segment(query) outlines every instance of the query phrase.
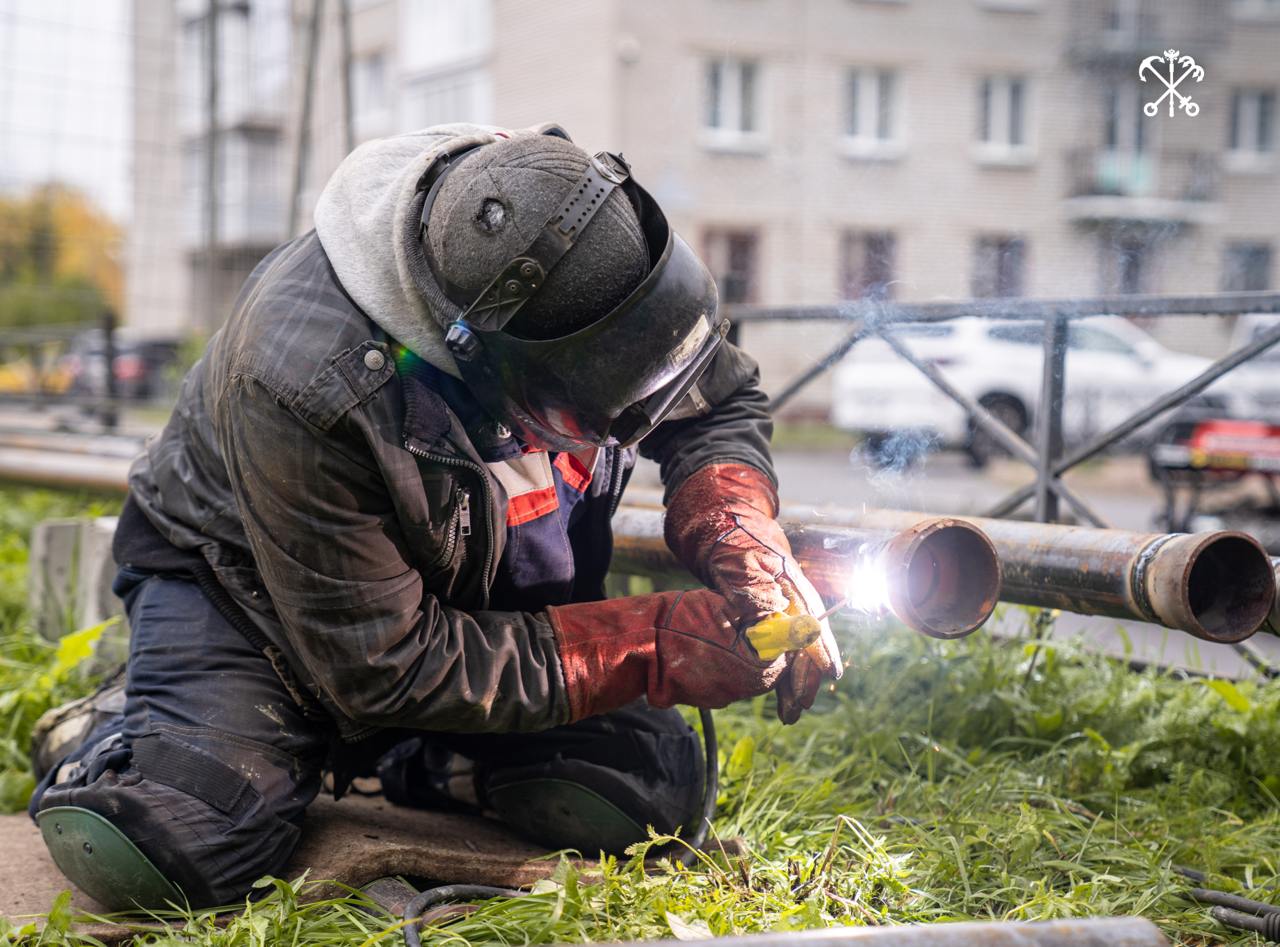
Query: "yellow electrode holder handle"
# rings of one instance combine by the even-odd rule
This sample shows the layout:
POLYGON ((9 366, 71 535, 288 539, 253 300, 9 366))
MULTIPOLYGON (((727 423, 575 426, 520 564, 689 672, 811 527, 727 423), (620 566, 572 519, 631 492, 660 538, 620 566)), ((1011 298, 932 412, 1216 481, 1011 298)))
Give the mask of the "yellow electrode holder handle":
POLYGON ((774 613, 746 630, 746 635, 762 661, 772 661, 786 652, 803 650, 818 640, 822 631, 820 618, 806 614, 794 616, 779 612, 774 613))

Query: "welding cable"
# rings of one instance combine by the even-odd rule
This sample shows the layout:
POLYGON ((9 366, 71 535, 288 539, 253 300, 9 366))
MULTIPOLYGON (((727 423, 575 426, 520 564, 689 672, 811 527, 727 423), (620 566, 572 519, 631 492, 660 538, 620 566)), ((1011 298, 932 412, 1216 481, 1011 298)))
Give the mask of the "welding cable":
POLYGON ((462 884, 453 884, 426 889, 415 896, 404 908, 403 917, 407 923, 404 927, 404 934, 407 947, 422 947, 418 927, 423 915, 427 910, 440 904, 461 899, 488 899, 502 897, 512 898, 523 896, 525 892, 513 889, 484 885, 462 884))
POLYGON ((1280 915, 1280 906, 1257 901, 1237 895, 1212 889, 1200 888, 1192 888, 1186 893, 1190 898, 1200 903, 1225 907, 1235 911, 1244 912, 1255 915, 1280 915))
POLYGON ((692 837, 688 841, 688 847, 679 857, 680 863, 687 867, 691 867, 706 840, 717 805, 719 776, 718 761, 718 743, 712 713, 709 709, 699 709, 699 716, 703 733, 705 772, 703 805, 700 822, 692 837))
MULTIPOLYGON (((403 913, 406 947, 422 947, 418 928, 423 914, 430 908, 442 903, 462 899, 487 899, 501 897, 520 897, 527 893, 518 890, 485 885, 451 884, 423 890, 406 904, 403 913)), ((699 709, 699 716, 703 734, 705 768, 704 793, 700 824, 687 842, 687 847, 677 860, 686 867, 691 867, 706 840, 717 805, 719 781, 717 737, 711 710, 699 709)))
POLYGON ((1251 931, 1271 942, 1280 942, 1280 913, 1269 913, 1258 916, 1223 906, 1211 907, 1210 915, 1221 924, 1235 929, 1251 931))

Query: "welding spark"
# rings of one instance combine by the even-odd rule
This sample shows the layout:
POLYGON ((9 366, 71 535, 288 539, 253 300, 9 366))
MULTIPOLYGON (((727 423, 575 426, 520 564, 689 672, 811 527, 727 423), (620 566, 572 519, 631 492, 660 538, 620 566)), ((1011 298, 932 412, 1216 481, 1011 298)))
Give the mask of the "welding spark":
POLYGON ((879 615, 888 611, 890 604, 889 577, 879 554, 879 549, 864 545, 858 551, 851 566, 846 588, 848 606, 868 615, 879 615))

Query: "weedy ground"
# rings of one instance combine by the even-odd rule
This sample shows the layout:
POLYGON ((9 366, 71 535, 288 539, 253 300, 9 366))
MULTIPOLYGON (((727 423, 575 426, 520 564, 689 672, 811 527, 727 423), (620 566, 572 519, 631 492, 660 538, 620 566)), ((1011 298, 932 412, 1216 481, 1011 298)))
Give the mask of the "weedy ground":
MULTIPOLYGON (((1211 886, 1279 899, 1276 854, 1280 849, 1280 686, 1205 680, 1143 670, 1033 640, 1050 616, 1028 611, 1026 640, 997 643, 981 632, 961 642, 934 642, 902 629, 847 622, 839 630, 850 665, 842 681, 797 726, 782 728, 764 699, 718 712, 723 780, 715 832, 746 839, 745 856, 704 856, 692 867, 645 873, 640 860, 648 845, 580 874, 562 863, 555 879, 518 900, 492 902, 468 917, 424 932, 424 942, 517 944, 704 936, 829 926, 967 920, 1027 920, 1134 913, 1153 919, 1179 944, 1254 943, 1222 928, 1179 894, 1186 887, 1173 865, 1207 871, 1211 886)), ((0 660, 0 806, 18 810, 31 786, 24 752, 31 724, 42 709, 90 687, 84 637, 60 648, 38 641, 23 623, 24 530, 38 517, 64 511, 73 502, 43 494, 12 494, 0 507, 0 660)), ((400 943, 399 925, 358 894, 305 904, 306 890, 319 879, 263 880, 261 895, 223 928, 206 915, 169 915, 170 930, 139 934, 139 942, 212 945, 400 943)), ((64 898, 52 906, 43 936, 0 920, 0 940, 69 944, 71 915, 64 898)))

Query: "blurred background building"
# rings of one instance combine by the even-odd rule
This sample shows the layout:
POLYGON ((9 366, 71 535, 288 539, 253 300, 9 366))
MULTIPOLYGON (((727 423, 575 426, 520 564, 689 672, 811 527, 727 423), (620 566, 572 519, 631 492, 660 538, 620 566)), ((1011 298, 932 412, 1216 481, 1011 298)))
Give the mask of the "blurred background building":
MULTIPOLYGON (((1280 0, 585 0, 135 0, 106 39, 126 44, 127 180, 101 212, 121 229, 124 321, 151 330, 209 332, 224 318, 242 279, 272 245, 307 228, 318 191, 353 143, 441 122, 562 123, 585 148, 622 150, 680 230, 707 259, 728 302, 819 303, 861 298, 911 300, 1274 289, 1280 196, 1276 95, 1280 85, 1280 0), (1142 112, 1164 87, 1138 78, 1139 62, 1168 48, 1194 57, 1206 73, 1181 85, 1201 107, 1198 115, 1142 112)), ((744 341, 764 359, 766 388, 779 385, 841 332, 831 325, 752 327, 744 341)), ((1218 319, 1164 320, 1157 326, 1175 346, 1207 352, 1221 350, 1229 327, 1218 319)), ((0 16, 0 80, 17 67, 8 55, 21 20, 38 16, 24 0, 0 0, 27 12, 0 16)), ((0 92, 0 146, 23 133, 9 93, 0 92)), ((824 415, 830 394, 821 381, 792 410, 824 415)))

